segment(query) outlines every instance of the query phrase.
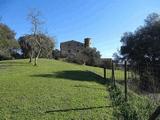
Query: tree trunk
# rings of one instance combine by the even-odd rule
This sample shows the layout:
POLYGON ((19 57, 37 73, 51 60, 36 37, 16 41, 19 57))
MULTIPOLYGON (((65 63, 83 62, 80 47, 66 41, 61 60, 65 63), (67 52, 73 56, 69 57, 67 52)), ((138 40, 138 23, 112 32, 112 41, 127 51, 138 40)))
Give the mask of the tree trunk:
POLYGON ((34 66, 37 66, 37 62, 38 58, 36 57, 35 56, 34 66))
POLYGON ((33 62, 32 61, 32 54, 29 58, 29 63, 33 62))
POLYGON ((156 119, 160 114, 160 106, 158 106, 154 113, 150 116, 149 120, 156 120, 156 119))
POLYGON ((35 55, 35 61, 34 66, 37 66, 37 62, 41 51, 41 47, 38 53, 36 57, 35 55))
POLYGON ((29 63, 33 62, 32 61, 32 57, 29 58, 29 63))
POLYGON ((31 51, 29 59, 29 63, 33 62, 32 61, 33 56, 33 52, 31 51))

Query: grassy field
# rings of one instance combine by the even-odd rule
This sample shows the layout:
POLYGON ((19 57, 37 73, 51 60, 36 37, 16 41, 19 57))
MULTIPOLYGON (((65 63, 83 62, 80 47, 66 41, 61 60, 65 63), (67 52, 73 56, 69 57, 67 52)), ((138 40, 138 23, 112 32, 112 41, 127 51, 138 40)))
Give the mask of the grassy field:
POLYGON ((93 119, 98 120, 102 120, 104 119, 109 120, 113 118, 112 111, 111 102, 109 98, 109 93, 106 89, 103 79, 99 77, 91 71, 93 71, 101 75, 103 74, 103 69, 98 68, 94 67, 83 66, 52 60, 41 59, 39 62, 39 66, 36 67, 28 63, 28 60, 23 60, 1 61, 0 64, 0 120, 59 120, 63 119, 68 120, 77 120, 81 119, 86 120, 91 120, 93 119))

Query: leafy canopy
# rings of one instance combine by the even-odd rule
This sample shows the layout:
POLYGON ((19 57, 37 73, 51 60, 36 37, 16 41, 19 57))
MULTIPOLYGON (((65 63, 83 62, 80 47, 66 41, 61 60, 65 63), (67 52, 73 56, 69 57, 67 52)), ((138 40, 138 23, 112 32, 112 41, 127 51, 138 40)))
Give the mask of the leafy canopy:
MULTIPOLYGON (((36 41, 35 40, 35 35, 31 34, 29 35, 25 35, 20 37, 18 40, 19 43, 24 57, 27 58, 25 57, 29 57, 30 52, 34 52, 32 53, 35 54, 38 52, 39 48, 39 47, 36 41)), ((37 39, 41 46, 41 50, 40 57, 47 58, 53 57, 52 56, 52 51, 54 47, 55 43, 53 38, 48 36, 44 34, 38 34, 37 37, 39 39, 37 39)))
POLYGON ((14 31, 13 31, 6 25, 2 23, 0 23, 0 59, 8 59, 12 57, 12 53, 16 51, 15 50, 19 48, 19 47, 18 43, 15 38, 15 34, 14 31))
POLYGON ((122 36, 121 41, 122 45, 120 49, 120 53, 122 56, 122 60, 126 59, 132 63, 133 64, 138 65, 145 64, 149 64, 153 65, 159 63, 160 63, 160 17, 158 14, 154 13, 151 13, 145 20, 145 24, 144 26, 140 26, 135 32, 127 32, 122 36))

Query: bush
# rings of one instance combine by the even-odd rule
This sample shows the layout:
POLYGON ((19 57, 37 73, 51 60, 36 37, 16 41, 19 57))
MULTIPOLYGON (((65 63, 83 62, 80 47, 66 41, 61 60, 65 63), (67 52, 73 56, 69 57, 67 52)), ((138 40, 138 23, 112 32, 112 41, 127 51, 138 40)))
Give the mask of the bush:
POLYGON ((154 87, 155 84, 154 83, 154 78, 151 74, 150 72, 146 71, 144 71, 140 76, 140 84, 139 85, 142 90, 153 92, 154 90, 155 85, 154 87))
POLYGON ((15 34, 14 31, 13 31, 6 25, 2 23, 0 23, 0 60, 12 59, 13 58, 12 53, 13 52, 19 48, 19 45, 15 38, 15 34))
POLYGON ((115 87, 111 85, 109 88, 110 94, 110 99, 112 100, 112 104, 114 108, 113 113, 113 115, 117 118, 115 119, 126 120, 147 120, 152 111, 154 107, 154 104, 150 104, 152 103, 147 99, 141 98, 137 96, 134 94, 129 94, 129 98, 130 97, 126 103, 125 98, 123 93, 122 95, 122 91, 117 86, 115 87))
POLYGON ((56 49, 52 51, 52 54, 53 58, 57 60, 60 59, 61 55, 60 56, 60 51, 57 49, 56 49))
POLYGON ((117 119, 128 120, 138 120, 138 116, 135 110, 132 108, 131 107, 129 103, 125 101, 124 95, 122 95, 122 93, 118 87, 111 86, 109 89, 110 93, 110 97, 112 101, 112 105, 113 105, 115 109, 114 108, 113 114, 117 119))
POLYGON ((71 62, 81 64, 93 66, 98 66, 100 62, 100 56, 101 58, 100 52, 95 49, 97 48, 86 48, 84 49, 79 53, 77 55, 69 56, 67 59, 68 62, 71 62))

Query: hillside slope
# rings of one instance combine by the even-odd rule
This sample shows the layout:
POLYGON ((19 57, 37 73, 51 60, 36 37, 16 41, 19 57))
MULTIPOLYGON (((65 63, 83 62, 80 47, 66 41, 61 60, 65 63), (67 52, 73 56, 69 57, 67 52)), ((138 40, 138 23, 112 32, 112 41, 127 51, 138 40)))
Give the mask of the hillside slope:
POLYGON ((0 119, 19 120, 51 120, 58 119, 56 120, 65 119, 71 120, 72 119, 76 120, 81 119, 89 120, 93 119, 102 120, 104 119, 109 120, 113 118, 112 113, 111 101, 109 99, 109 93, 106 89, 106 87, 103 80, 95 74, 89 71, 95 71, 99 73, 103 72, 100 68, 84 66, 73 64, 53 60, 39 59, 39 66, 36 67, 28 63, 28 60, 23 60, 1 61, 0 64, 0 115, 0 119))

